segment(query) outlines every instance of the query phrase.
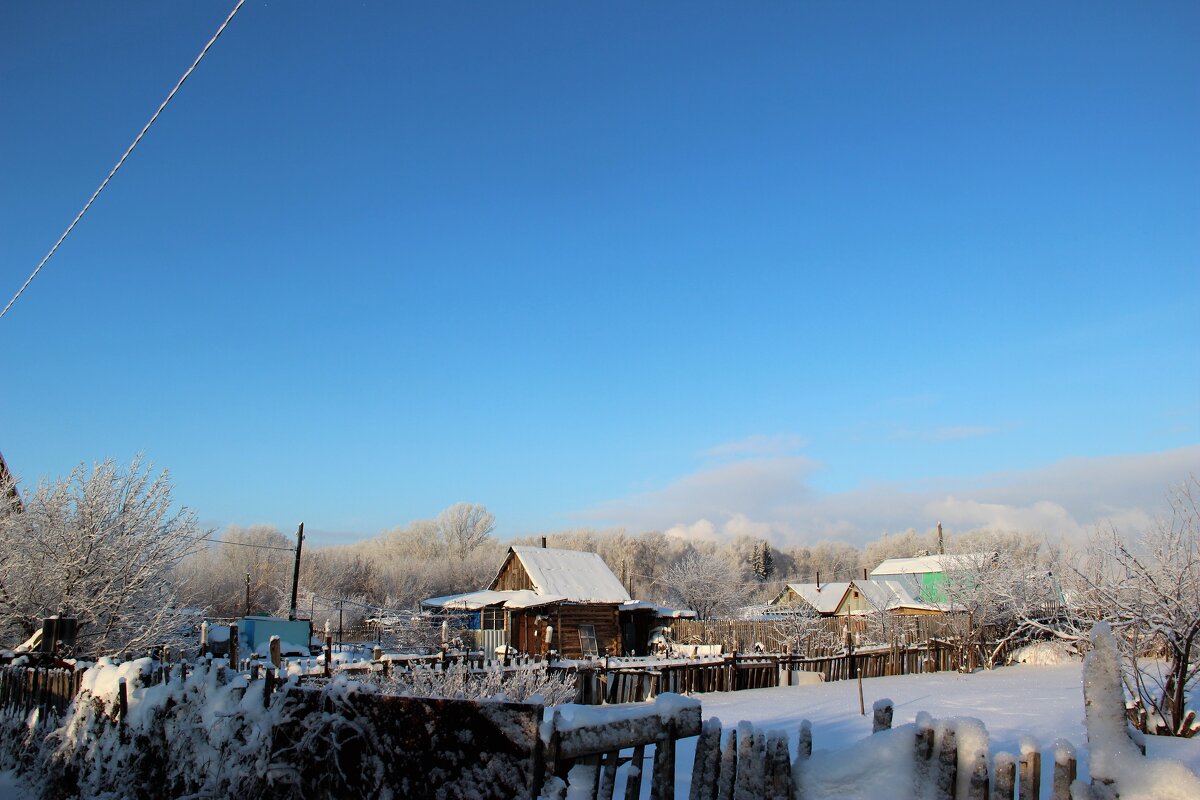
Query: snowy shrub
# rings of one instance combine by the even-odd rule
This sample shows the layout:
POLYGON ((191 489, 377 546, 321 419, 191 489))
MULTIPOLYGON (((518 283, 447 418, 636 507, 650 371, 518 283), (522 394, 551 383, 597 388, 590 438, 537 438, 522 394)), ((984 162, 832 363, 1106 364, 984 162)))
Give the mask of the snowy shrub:
POLYGON ((576 694, 574 675, 564 672, 551 672, 543 668, 523 669, 505 669, 498 667, 483 669, 471 669, 460 662, 454 662, 444 670, 422 667, 398 671, 377 680, 384 693, 404 696, 478 700, 505 700, 513 702, 534 702, 546 705, 557 705, 574 701, 576 694))

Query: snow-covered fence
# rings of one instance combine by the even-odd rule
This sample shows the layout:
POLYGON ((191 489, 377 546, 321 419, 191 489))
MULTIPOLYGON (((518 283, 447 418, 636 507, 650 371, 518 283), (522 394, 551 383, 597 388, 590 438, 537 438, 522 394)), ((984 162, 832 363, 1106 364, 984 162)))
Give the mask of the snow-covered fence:
POLYGON ((813 657, 788 654, 743 654, 734 652, 713 658, 695 659, 646 659, 624 658, 606 666, 605 662, 578 666, 578 691, 576 702, 586 704, 641 702, 664 692, 687 693, 721 692, 804 684, 807 675, 815 675, 824 681, 911 674, 921 674, 959 668, 962 650, 953 644, 933 640, 922 645, 884 647, 813 657))
POLYGON ((4 714, 0 766, 17 765, 43 797, 129 798, 245 796, 283 798, 342 797, 465 797, 500 800, 534 796, 542 750, 539 727, 543 705, 384 696, 373 686, 337 677, 321 688, 302 687, 293 679, 281 685, 268 673, 255 682, 212 659, 175 667, 167 675, 157 661, 143 659, 117 664, 104 660, 84 674, 79 694, 62 722, 47 725, 35 715, 4 714))
POLYGON ((16 666, 2 666, 0 670, 0 709, 7 710, 30 711, 37 709, 59 713, 64 712, 77 692, 79 684, 79 674, 72 669, 16 666))
MULTIPOLYGON (((785 624, 787 617, 781 614, 776 620, 766 616, 756 619, 672 620, 672 637, 675 642, 693 644, 708 643, 722 645, 726 651, 749 650, 759 643, 767 651, 780 651, 795 645, 795 633, 785 624)), ((959 634, 965 615, 953 613, 922 616, 892 616, 888 621, 895 634, 911 642, 923 642, 932 639, 949 639, 959 634)), ((844 616, 821 617, 811 621, 810 632, 802 646, 807 651, 819 650, 821 642, 841 642, 848 626, 856 636, 866 636, 871 628, 870 615, 855 615, 848 619, 844 616)), ((985 638, 999 638, 999 632, 985 631, 985 638)))
POLYGON ((558 708, 544 730, 546 777, 541 787, 541 795, 548 800, 592 800, 613 798, 619 768, 624 764, 625 800, 638 800, 642 795, 647 747, 653 746, 653 767, 649 778, 649 800, 671 800, 675 799, 676 745, 677 740, 701 735, 701 707, 699 701, 668 694, 661 696, 653 703, 599 709, 576 705, 558 708))
MULTIPOLYGON (((874 734, 849 751, 813 753, 812 729, 807 721, 801 723, 795 756, 790 751, 787 733, 781 730, 759 730, 744 721, 723 737, 720 720, 708 719, 696 744, 690 800, 724 800, 728 798, 763 798, 767 800, 838 797, 891 798, 911 797, 926 800, 1038 800, 1041 786, 1040 755, 1035 746, 1023 751, 1019 761, 1009 753, 998 753, 990 770, 987 732, 978 720, 964 717, 937 721, 922 713, 915 723, 891 729, 889 713, 876 713, 874 734)), ((1077 770, 1072 749, 1057 744, 1051 800, 1071 800, 1070 786, 1077 770)))

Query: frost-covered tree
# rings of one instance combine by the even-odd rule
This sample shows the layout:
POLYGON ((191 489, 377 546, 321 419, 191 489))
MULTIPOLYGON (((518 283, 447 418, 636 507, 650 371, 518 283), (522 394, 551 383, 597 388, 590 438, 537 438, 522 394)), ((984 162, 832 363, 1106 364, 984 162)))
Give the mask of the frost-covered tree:
POLYGON ((464 559, 480 546, 489 541, 495 526, 495 516, 482 505, 466 503, 458 503, 442 511, 437 520, 438 530, 450 552, 460 559, 464 559))
POLYGON ((724 558, 692 551, 667 571, 664 578, 669 595, 686 607, 695 611, 700 619, 708 619, 730 611, 744 593, 737 572, 724 558))
POLYGON ((1069 577, 1071 573, 1055 548, 1043 546, 1033 534, 1004 531, 978 531, 952 542, 953 569, 947 571, 945 583, 940 587, 946 599, 943 605, 958 629, 958 636, 967 647, 975 648, 981 662, 990 667, 1006 647, 1034 640, 1052 638, 1074 642, 1085 640, 1091 624, 1068 605, 1062 582, 1064 574, 1069 577))
POLYGON ((173 509, 168 472, 152 475, 152 466, 138 458, 125 470, 109 460, 89 468, 81 463, 64 480, 44 480, 24 498, 24 511, 0 514, 0 639, 24 639, 39 627, 41 618, 59 613, 79 620, 76 651, 98 655, 153 644, 169 636, 178 625, 172 569, 192 549, 201 533, 193 514, 185 508, 173 509))
POLYGON ((1128 542, 1113 528, 1102 532, 1092 543, 1089 562, 1079 574, 1085 578, 1078 603, 1087 614, 1109 622, 1126 659, 1126 686, 1148 711, 1150 732, 1189 736, 1200 731, 1200 727, 1185 707, 1186 698, 1200 685, 1200 509, 1197 499, 1200 483, 1193 479, 1172 495, 1172 517, 1150 527, 1136 541, 1128 542))
MULTIPOLYGON (((181 600, 187 605, 202 609, 210 614, 221 617, 239 616, 247 612, 247 575, 249 579, 249 614, 275 614, 286 609, 290 594, 294 542, 273 526, 261 525, 242 527, 231 525, 220 531, 221 543, 211 543, 203 550, 192 555, 183 562, 177 571, 181 600)), ((319 550, 306 557, 305 566, 322 558, 319 550)))

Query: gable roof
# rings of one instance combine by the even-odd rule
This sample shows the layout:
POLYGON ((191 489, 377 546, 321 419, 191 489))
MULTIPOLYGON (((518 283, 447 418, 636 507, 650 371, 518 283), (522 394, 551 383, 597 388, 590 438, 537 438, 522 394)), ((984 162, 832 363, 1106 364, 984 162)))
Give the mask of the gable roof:
POLYGON ((907 558, 895 558, 887 559, 869 573, 872 576, 903 575, 914 574, 943 573, 956 570, 973 568, 992 555, 985 553, 975 553, 971 554, 937 554, 907 558))
POLYGON ((788 583, 785 588, 777 598, 770 605, 778 605, 789 588, 804 602, 813 607, 818 613, 831 614, 836 610, 850 585, 850 582, 834 582, 825 584, 805 583, 788 583))
POLYGON ((504 569, 512 558, 518 559, 525 570, 533 586, 533 591, 539 595, 556 595, 570 602, 625 603, 632 600, 625 588, 597 553, 581 551, 523 546, 514 546, 509 548, 509 556, 488 589, 493 589, 504 569))
POLYGON ((567 599, 561 596, 539 594, 529 590, 508 590, 502 591, 483 590, 469 593, 429 598, 420 602, 423 607, 475 611, 491 605, 500 605, 506 608, 527 608, 559 602, 567 599))

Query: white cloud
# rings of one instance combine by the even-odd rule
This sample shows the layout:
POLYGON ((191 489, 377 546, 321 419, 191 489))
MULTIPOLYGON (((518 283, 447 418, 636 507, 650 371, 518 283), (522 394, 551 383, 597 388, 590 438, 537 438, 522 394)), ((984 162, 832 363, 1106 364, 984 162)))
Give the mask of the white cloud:
POLYGON ((914 440, 938 442, 956 441, 987 436, 1000 432, 1003 428, 992 426, 976 426, 961 425, 957 426, 945 426, 931 429, 921 430, 902 429, 894 432, 890 438, 904 440, 914 440))
POLYGON ((703 455, 716 458, 755 456, 770 456, 794 453, 807 445, 807 438, 794 434, 776 434, 772 435, 756 434, 741 439, 717 445, 704 451, 703 455))
POLYGON ((997 472, 968 477, 935 478, 865 485, 846 492, 826 493, 813 490, 806 480, 819 465, 801 456, 751 458, 699 469, 658 490, 610 501, 584 512, 585 517, 634 530, 661 530, 687 538, 728 538, 744 533, 785 543, 811 542, 828 538, 860 543, 877 538, 883 531, 928 530, 941 520, 950 533, 986 527, 1026 530, 1077 540, 1095 525, 1112 524, 1124 530, 1138 530, 1166 512, 1169 488, 1200 472, 1200 445, 1155 453, 1067 459, 1034 469, 997 472))

